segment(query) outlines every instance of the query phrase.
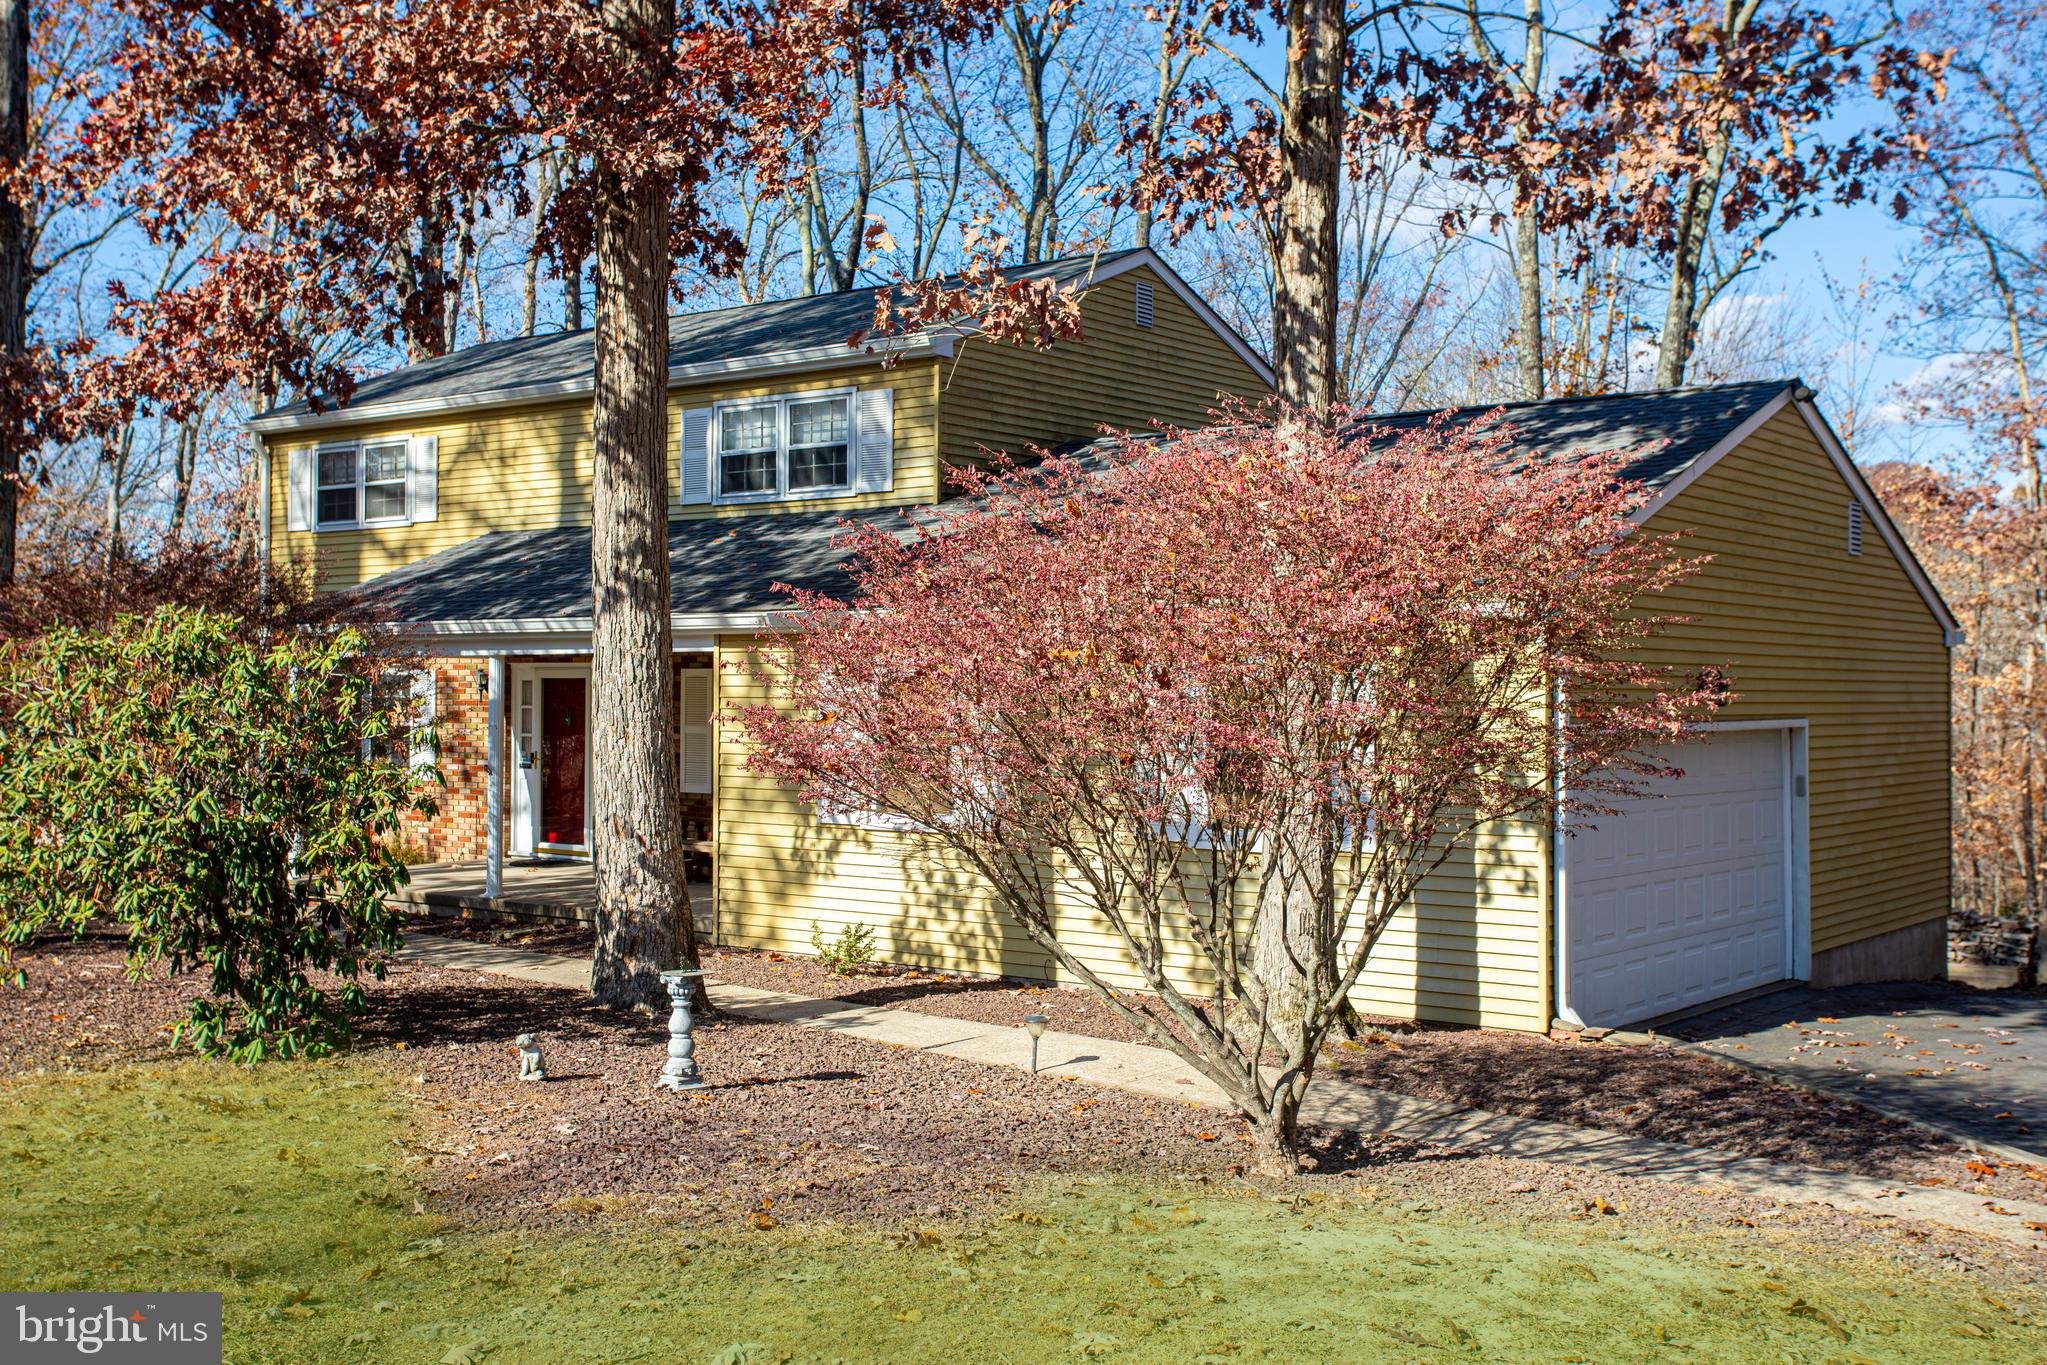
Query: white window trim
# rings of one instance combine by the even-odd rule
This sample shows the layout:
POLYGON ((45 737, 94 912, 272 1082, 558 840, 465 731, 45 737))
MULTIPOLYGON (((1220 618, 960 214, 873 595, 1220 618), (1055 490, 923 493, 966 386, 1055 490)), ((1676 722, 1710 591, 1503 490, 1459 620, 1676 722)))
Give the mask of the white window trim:
POLYGON ((319 532, 406 526, 411 524, 414 505, 411 469, 413 439, 409 434, 351 441, 322 443, 314 448, 312 531, 319 532), (397 517, 369 518, 363 515, 367 505, 367 463, 364 453, 370 448, 394 445, 404 452, 404 472, 399 479, 378 481, 380 485, 397 482, 404 491, 405 512, 397 517), (355 473, 354 484, 356 518, 345 521, 326 521, 320 517, 320 493, 348 485, 324 483, 320 475, 323 455, 343 451, 352 453, 355 473))
POLYGON ((761 397, 720 400, 711 405, 712 416, 706 451, 712 505, 738 505, 837 498, 853 495, 859 476, 858 430, 859 426, 858 396, 861 391, 856 385, 836 388, 792 392, 761 397), (792 403, 844 399, 847 413, 847 477, 844 484, 823 488, 789 492, 789 408, 792 403), (726 494, 722 490, 722 415, 725 411, 765 408, 776 407, 776 485, 773 490, 755 493, 726 494))

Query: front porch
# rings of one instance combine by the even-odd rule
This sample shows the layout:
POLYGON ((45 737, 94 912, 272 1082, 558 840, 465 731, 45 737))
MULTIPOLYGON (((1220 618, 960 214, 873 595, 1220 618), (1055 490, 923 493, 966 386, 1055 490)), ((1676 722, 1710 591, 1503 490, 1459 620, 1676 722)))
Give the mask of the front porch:
MULTIPOLYGON (((584 640, 573 638, 550 651, 531 646, 514 653, 468 642, 422 647, 412 686, 436 732, 431 756, 442 778, 433 814, 408 816, 401 831, 421 883, 435 894, 437 905, 484 910, 492 902, 516 902, 539 912, 590 904, 589 858, 596 853, 595 794, 601 779, 593 763, 591 660, 584 640)), ((683 636, 674 654, 674 751, 679 790, 684 876, 707 881, 715 854, 715 681, 712 640, 683 636)), ((424 751, 415 744, 415 762, 424 761, 424 751)))
MULTIPOLYGON (((487 864, 482 859, 421 864, 411 868, 411 884, 391 897, 394 903, 445 915, 501 916, 522 920, 590 922, 595 918, 594 873, 588 860, 513 858, 503 864, 498 894, 487 893, 487 864)), ((697 933, 701 942, 716 943, 716 910, 711 882, 690 882, 688 890, 697 933)))

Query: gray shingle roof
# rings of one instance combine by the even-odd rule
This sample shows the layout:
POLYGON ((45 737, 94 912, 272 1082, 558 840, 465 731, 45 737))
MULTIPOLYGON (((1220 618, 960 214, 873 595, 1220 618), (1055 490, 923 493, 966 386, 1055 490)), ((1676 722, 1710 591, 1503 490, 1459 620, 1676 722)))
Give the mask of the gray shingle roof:
MULTIPOLYGON (((485 343, 403 367, 360 382, 348 402, 348 409, 431 402, 534 387, 588 385, 594 378, 594 331, 583 330, 485 343)), ((844 346, 855 332, 872 325, 874 290, 862 288, 851 291, 674 315, 670 319, 670 369, 709 364, 736 365, 787 352, 844 346)), ((1005 272, 1010 279, 1050 279, 1063 284, 1078 280, 1132 253, 1126 250, 1015 267, 1005 272)), ((255 421, 304 415, 314 410, 302 400, 261 413, 255 421)))
MULTIPOLYGON (((1442 410, 1450 422, 1478 424, 1497 414, 1498 424, 1513 428, 1512 450, 1530 457, 1638 451, 1625 468, 1630 477, 1660 490, 1733 433, 1745 420, 1798 381, 1789 378, 1576 398, 1567 398, 1442 410)), ((1435 409, 1370 416, 1373 425, 1401 431, 1421 426, 1440 415, 1435 409)))
MULTIPOLYGON (((591 529, 579 526, 486 534, 374 579, 358 590, 378 616, 402 622, 581 620, 592 613, 591 529)), ((842 591, 848 584, 832 542, 852 519, 836 512, 803 511, 735 517, 707 517, 673 521, 668 527, 672 610, 679 615, 739 613, 784 605, 770 587, 777 582, 823 592, 842 591)), ((881 525, 903 524, 900 509, 866 515, 881 525)))
MULTIPOLYGON (((487 534, 373 580, 361 589, 379 615, 404 623, 587 620, 591 601, 590 532, 586 526, 487 534)), ((1495 412, 1515 429, 1514 450, 1529 457, 1633 449, 1641 450, 1628 472, 1654 487, 1665 487, 1796 381, 1782 380, 1448 410, 1448 421, 1482 422, 1495 412)), ((830 594, 850 586, 832 542, 846 523, 838 513, 798 511, 747 516, 694 518, 669 524, 672 610, 679 615, 756 612, 782 605, 770 585, 779 582, 830 594)), ((1411 412, 1372 417, 1375 424, 1397 430, 1423 425, 1438 413, 1411 412)), ((901 509, 865 514, 864 518, 886 526, 907 525, 901 509)))

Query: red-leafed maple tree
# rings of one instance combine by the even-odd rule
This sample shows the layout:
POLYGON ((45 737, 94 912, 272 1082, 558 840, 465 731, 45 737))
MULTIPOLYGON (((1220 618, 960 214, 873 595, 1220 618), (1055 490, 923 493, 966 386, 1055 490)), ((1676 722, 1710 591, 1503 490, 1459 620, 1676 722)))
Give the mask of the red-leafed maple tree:
POLYGON ((1496 822, 1602 806, 1656 770, 1650 747, 1680 737, 1726 695, 1663 676, 1636 652, 1670 620, 1640 608, 1697 565, 1628 520, 1641 498, 1610 457, 1514 462, 1504 433, 1436 425, 1395 435, 1262 409, 1197 434, 1124 441, 1100 465, 1059 458, 972 481, 974 504, 918 514, 903 532, 851 532, 855 592, 844 601, 798 592, 798 627, 754 656, 771 699, 739 710, 757 768, 833 808, 883 812, 912 846, 972 869, 1033 942, 1123 1018, 1224 1089, 1249 1122, 1261 1169, 1292 1169, 1299 1112, 1321 1049, 1383 932, 1424 880, 1496 822), (1269 916, 1307 907, 1285 983, 1251 962, 1269 916), (1129 996, 1074 936, 1115 941, 1152 999, 1129 996), (1323 842, 1285 859, 1272 854, 1305 829, 1323 842), (1561 715, 1544 703, 1555 685, 1567 689, 1561 715))

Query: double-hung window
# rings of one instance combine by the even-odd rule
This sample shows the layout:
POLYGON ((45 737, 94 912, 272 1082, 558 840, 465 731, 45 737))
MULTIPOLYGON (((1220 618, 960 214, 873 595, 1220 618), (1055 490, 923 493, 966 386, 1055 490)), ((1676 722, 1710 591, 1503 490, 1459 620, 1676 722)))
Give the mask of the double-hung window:
POLYGON ((850 399, 842 397, 788 402, 786 406, 788 428, 787 489, 792 493, 840 490, 850 486, 850 399))
POLYGON ((352 525, 358 521, 358 449, 352 446, 338 449, 322 449, 318 454, 318 521, 321 526, 352 525))
POLYGON ((720 409, 718 428, 718 484, 721 498, 739 498, 777 494, 779 443, 780 404, 768 403, 760 405, 720 409))
POLYGON ((322 448, 318 452, 317 520, 319 529, 361 525, 366 526, 402 524, 408 520, 407 491, 408 442, 401 440, 322 448))
POLYGON ((716 484, 719 501, 745 501, 797 496, 823 496, 851 491, 853 479, 852 393, 805 395, 719 406, 715 429, 716 484))

